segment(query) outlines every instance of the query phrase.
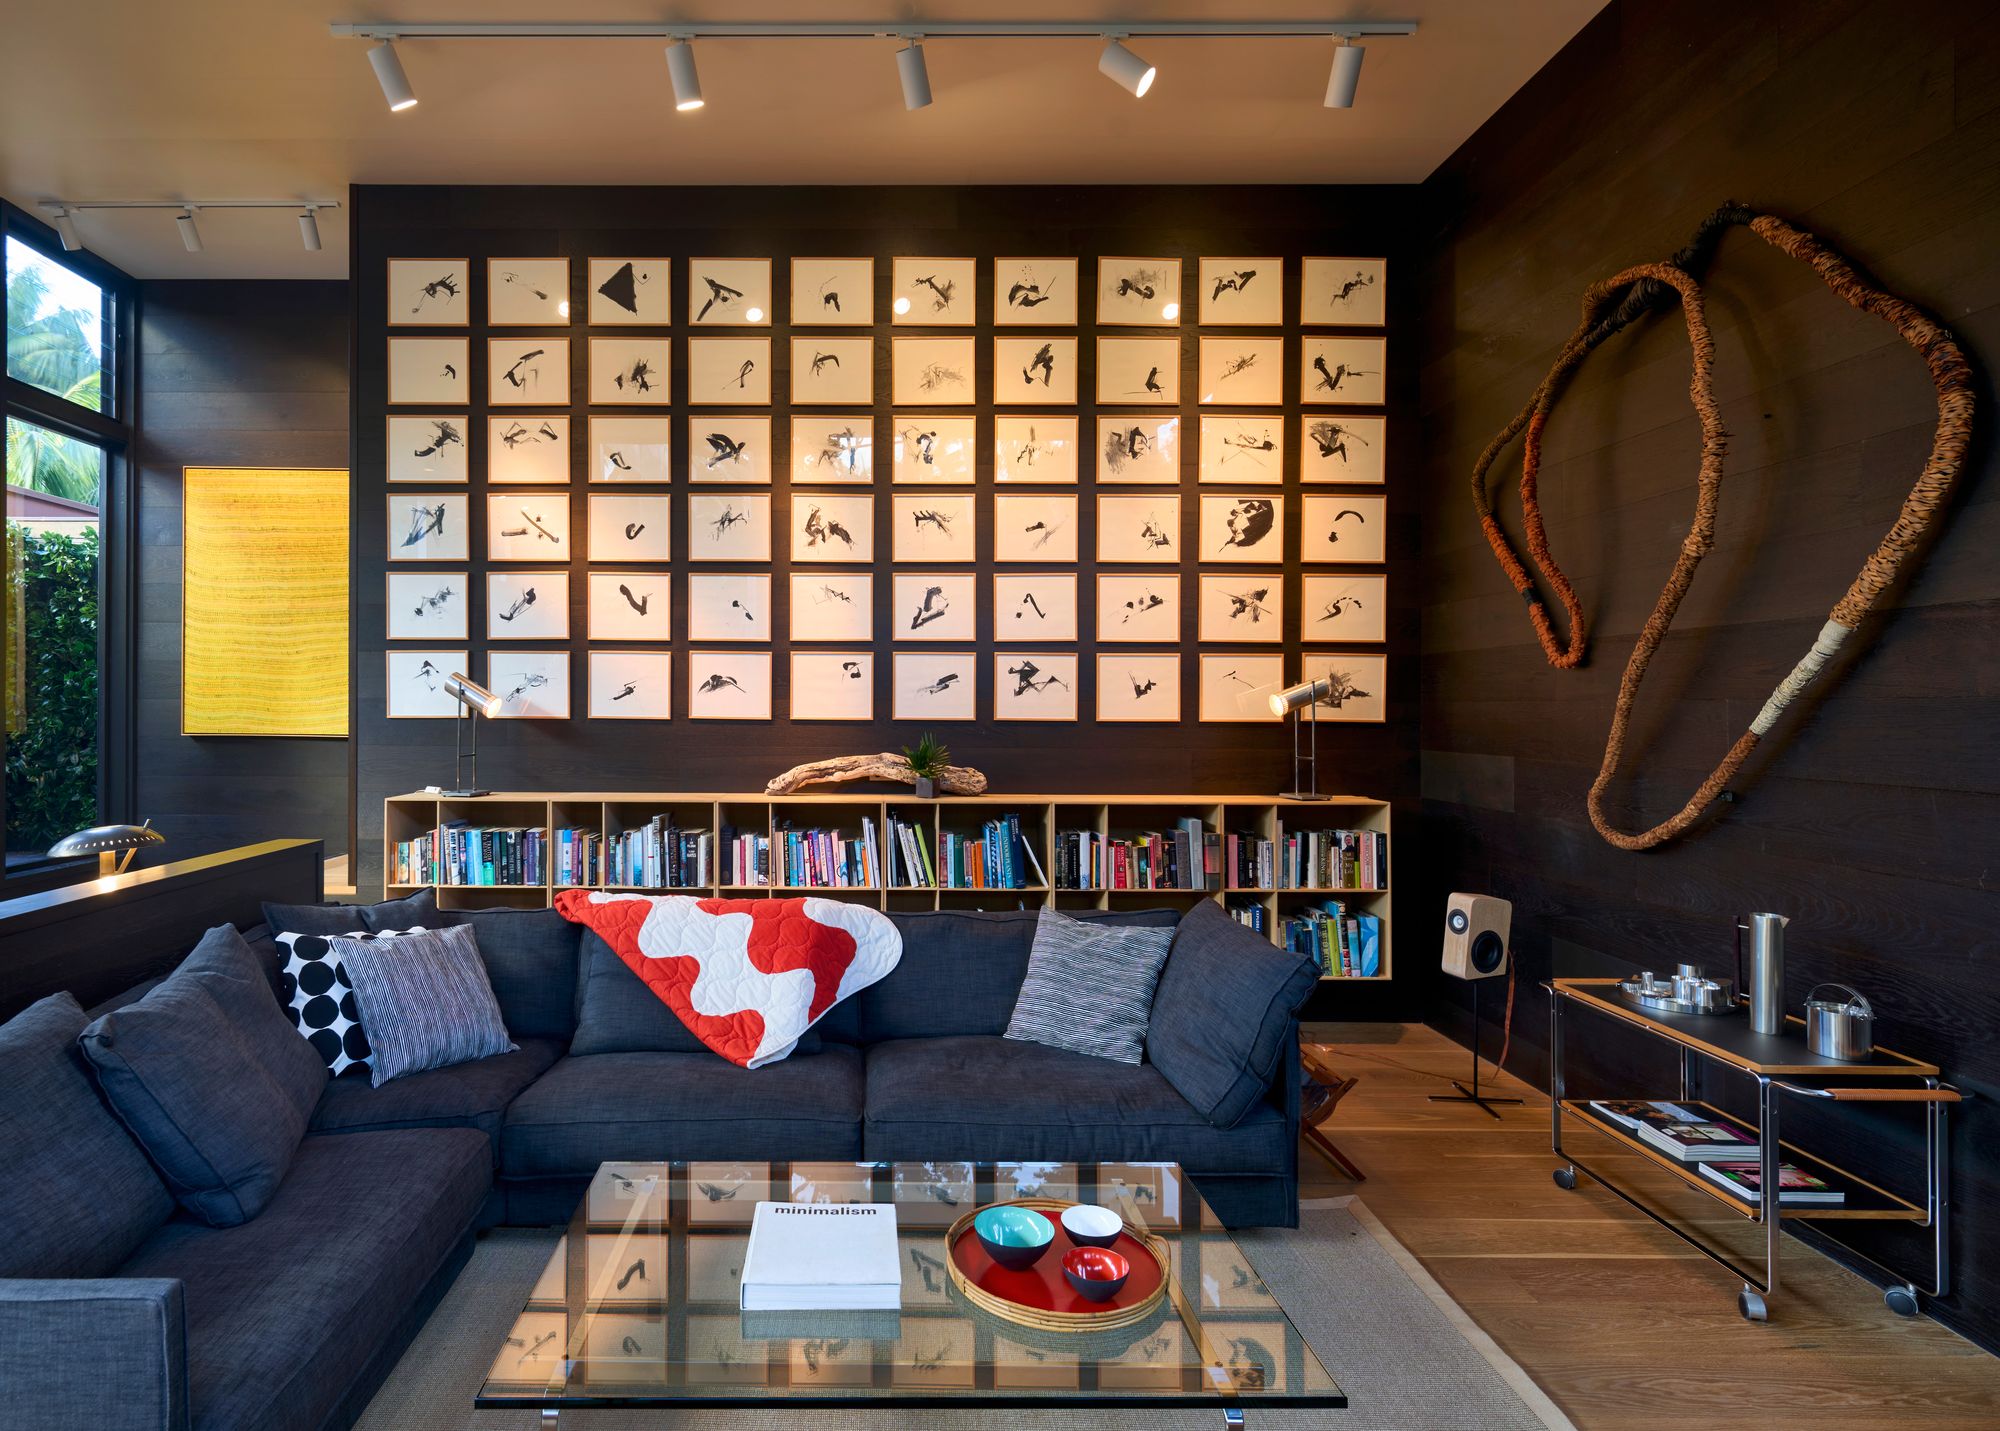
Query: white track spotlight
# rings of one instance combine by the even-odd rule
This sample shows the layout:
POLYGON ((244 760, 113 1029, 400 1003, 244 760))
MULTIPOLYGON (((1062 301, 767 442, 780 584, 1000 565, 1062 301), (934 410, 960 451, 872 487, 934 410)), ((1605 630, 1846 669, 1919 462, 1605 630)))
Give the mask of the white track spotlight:
POLYGON ((197 253, 203 250, 203 242, 197 227, 193 211, 190 207, 177 215, 176 222, 182 240, 187 251, 197 253))
POLYGON ((927 107, 932 103, 932 95, 921 38, 914 38, 896 52, 896 60, 906 109, 912 111, 927 107))
POLYGON ((316 252, 321 250, 322 244, 316 217, 316 211, 309 207, 299 214, 299 224, 303 245, 307 251, 316 252))
POLYGON ((1156 76, 1156 69, 1126 47, 1119 38, 1109 37, 1099 59, 1099 70, 1138 98, 1146 96, 1156 76))
POLYGON ((1346 36, 1335 36, 1336 46, 1324 103, 1325 107, 1346 109, 1353 107, 1365 50, 1346 36))
POLYGON ((676 39, 666 47, 665 53, 677 110, 684 112, 701 109, 705 105, 691 43, 683 39, 676 39))
POLYGON ((393 112, 399 112, 415 106, 418 101, 392 41, 386 39, 369 48, 368 57, 389 108, 393 112))
POLYGON ((52 220, 65 251, 74 252, 82 247, 73 216, 66 207, 58 207, 53 211, 52 220))

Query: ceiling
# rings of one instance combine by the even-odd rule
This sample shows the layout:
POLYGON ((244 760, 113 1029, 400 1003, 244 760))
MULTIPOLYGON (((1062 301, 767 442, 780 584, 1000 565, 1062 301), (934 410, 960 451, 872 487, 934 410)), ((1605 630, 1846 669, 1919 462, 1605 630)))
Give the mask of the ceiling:
MULTIPOLYGON (((344 198, 348 184, 1404 183, 1421 181, 1599 10, 1605 0, 1273 0, 1044 3, 1023 11, 1016 0, 927 0, 920 4, 689 0, 670 6, 673 20, 710 21, 1060 19, 1065 21, 1268 19, 1416 19, 1417 35, 1371 41, 1353 110, 1323 108, 1331 46, 1326 40, 1136 39, 1130 45, 1160 69, 1152 93, 1138 101, 1096 73, 1097 41, 935 39, 926 45, 935 104, 917 113, 903 110, 889 40, 701 40, 696 47, 707 108, 676 114, 657 40, 407 40, 397 46, 421 103, 400 115, 388 112, 359 40, 330 37, 329 21, 657 21, 662 7, 639 0, 595 0, 571 8, 548 0, 118 0, 113 5, 16 1, 3 21, 11 60, 0 94, 0 194, 32 212, 40 200, 344 198)), ((78 220, 86 246, 139 277, 340 278, 348 271, 345 213, 322 213, 323 252, 304 252, 293 212, 214 212, 200 218, 205 251, 187 254, 167 212, 86 213, 78 220)))

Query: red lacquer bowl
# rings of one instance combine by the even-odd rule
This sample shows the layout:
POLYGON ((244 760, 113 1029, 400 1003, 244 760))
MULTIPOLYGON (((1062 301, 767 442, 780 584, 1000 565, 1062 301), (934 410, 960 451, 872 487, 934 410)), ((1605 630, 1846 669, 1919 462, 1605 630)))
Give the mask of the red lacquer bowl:
POLYGON ((1138 1316, 1164 1296, 1165 1271, 1160 1256, 1128 1231, 1121 1232, 1113 1249, 1079 1248, 1059 1221, 1064 1204, 1039 1198, 1028 1204, 1055 1222, 1055 1237, 1046 1254, 1031 1267, 1015 1271, 996 1264, 973 1233, 971 1216, 962 1219, 961 1231, 950 1239, 949 1254, 953 1273, 973 1297, 991 1299, 988 1310, 1017 1309, 1031 1316, 1054 1314, 1055 1318, 1115 1316, 1126 1309, 1138 1316), (1127 1270, 1124 1279, 1114 1282, 1086 1278, 1086 1289, 1078 1286, 1063 1264, 1077 1251, 1112 1253, 1127 1270))
POLYGON ((1076 1293, 1091 1302, 1105 1302, 1115 1296, 1124 1286, 1131 1273, 1131 1263, 1123 1256, 1106 1248, 1084 1246, 1076 1248, 1066 1254, 1061 1263, 1065 1278, 1076 1293))

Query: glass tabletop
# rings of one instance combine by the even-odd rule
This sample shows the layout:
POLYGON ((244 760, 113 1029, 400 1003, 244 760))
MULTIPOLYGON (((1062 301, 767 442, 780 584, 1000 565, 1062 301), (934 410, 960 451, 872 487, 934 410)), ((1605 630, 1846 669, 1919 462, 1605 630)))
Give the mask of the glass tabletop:
POLYGON ((478 1408, 895 1404, 1345 1407, 1345 1396, 1184 1173, 1175 1164, 769 1163, 604 1163, 496 1355, 475 1404, 478 1408), (945 1234, 956 1219, 979 1207, 1027 1196, 1104 1204, 1156 1237, 1167 1251, 1167 1297, 1142 1321, 1112 1332, 1041 1331, 1015 1324, 970 1304, 949 1280, 945 1234), (763 1200, 807 1204, 894 1203, 903 1283, 900 1312, 739 1312, 739 1282, 755 1206, 763 1200))

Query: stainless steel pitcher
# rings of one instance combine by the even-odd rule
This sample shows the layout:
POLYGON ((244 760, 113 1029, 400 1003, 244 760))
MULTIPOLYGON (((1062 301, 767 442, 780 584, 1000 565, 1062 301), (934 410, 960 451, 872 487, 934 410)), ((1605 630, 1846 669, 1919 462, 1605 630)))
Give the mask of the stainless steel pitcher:
POLYGON ((1784 928, 1789 922, 1788 917, 1774 913, 1754 913, 1737 926, 1750 934, 1750 948, 1744 981, 1748 997, 1750 1023, 1755 1032, 1774 1035, 1782 1032, 1785 1025, 1783 990, 1784 960, 1784 928))

